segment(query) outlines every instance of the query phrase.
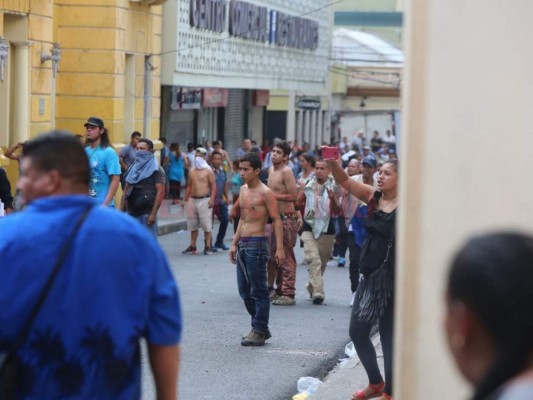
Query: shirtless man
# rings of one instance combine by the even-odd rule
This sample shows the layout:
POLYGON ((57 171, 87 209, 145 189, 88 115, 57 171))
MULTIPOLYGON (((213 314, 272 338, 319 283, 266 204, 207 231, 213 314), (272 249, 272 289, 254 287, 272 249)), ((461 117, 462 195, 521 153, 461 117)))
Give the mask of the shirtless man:
POLYGON ((268 326, 270 303, 268 294, 266 265, 269 257, 268 243, 265 231, 267 220, 270 216, 276 233, 277 243, 277 250, 274 256, 276 263, 283 263, 285 256, 283 251, 282 234, 282 226, 276 200, 270 189, 259 180, 259 174, 261 170, 261 161, 258 155, 250 152, 246 154, 240 159, 239 172, 244 183, 241 188, 239 197, 241 217, 231 246, 229 256, 232 263, 237 264, 237 281, 240 295, 251 318, 251 324, 252 328, 249 334, 242 338, 241 345, 246 346, 263 346, 271 336, 268 326))
POLYGON ((191 239, 190 246, 181 253, 186 254, 197 254, 196 244, 198 236, 198 227, 201 226, 204 231, 204 237, 205 241, 204 254, 209 256, 213 251, 211 246, 212 226, 212 210, 216 193, 216 184, 213 171, 206 162, 207 149, 200 147, 196 149, 195 168, 190 171, 186 194, 184 200, 187 204, 187 222, 188 228, 191 232, 191 239))
MULTIPOLYGON (((295 179, 292 170, 286 165, 291 151, 290 147, 286 141, 279 141, 272 147, 271 154, 272 166, 269 171, 268 182, 268 186, 273 193, 277 201, 278 209, 282 220, 283 234, 283 249, 286 256, 285 262, 276 264, 271 260, 272 269, 269 269, 269 284, 273 287, 274 275, 276 282, 276 292, 270 296, 273 305, 295 305, 295 295, 296 261, 293 249, 296 243, 299 227, 302 221, 295 209, 295 202, 297 198, 297 188, 295 179)), ((271 232, 270 240, 271 254, 275 253, 277 246, 277 237, 275 232, 271 232)))

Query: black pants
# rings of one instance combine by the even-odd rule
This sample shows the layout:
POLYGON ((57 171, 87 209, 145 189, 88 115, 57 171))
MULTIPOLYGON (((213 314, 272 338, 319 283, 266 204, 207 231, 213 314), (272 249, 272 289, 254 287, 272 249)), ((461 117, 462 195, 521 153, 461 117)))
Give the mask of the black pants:
MULTIPOLYGON (((349 333, 357 353, 367 373, 370 384, 377 384, 382 383, 383 379, 379 370, 376 353, 370 338, 370 334, 373 324, 359 321, 354 312, 358 309, 358 304, 356 299, 353 306, 349 329, 349 333)), ((393 373, 392 369, 393 363, 393 324, 394 326, 393 316, 394 312, 393 295, 390 299, 384 314, 379 320, 379 330, 384 359, 385 381, 384 393, 392 396, 393 378, 393 373)))
POLYGON ((170 180, 169 183, 169 193, 172 199, 174 200, 178 200, 180 199, 181 187, 181 183, 177 181, 174 180, 170 180))
POLYGON ((339 233, 336 238, 337 240, 338 245, 339 257, 345 258, 346 253, 348 248, 348 239, 347 237, 348 229, 345 222, 346 218, 342 216, 337 217, 337 218, 339 230, 339 233))
POLYGON ((351 289, 352 293, 356 291, 359 283, 359 263, 361 248, 356 245, 355 241, 354 232, 348 232, 347 237, 347 245, 349 249, 349 257, 350 261, 349 270, 349 277, 351 285, 351 289))

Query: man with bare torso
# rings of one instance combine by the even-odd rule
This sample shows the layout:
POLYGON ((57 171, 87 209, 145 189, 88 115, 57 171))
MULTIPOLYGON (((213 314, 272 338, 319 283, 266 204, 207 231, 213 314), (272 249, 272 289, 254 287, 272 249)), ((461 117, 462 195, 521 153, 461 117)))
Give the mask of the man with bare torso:
POLYGON ((239 199, 241 216, 230 250, 230 261, 237 264, 237 280, 239 292, 251 317, 251 324, 252 328, 249 334, 242 338, 241 345, 246 346, 263 346, 271 336, 268 326, 270 305, 268 293, 266 265, 269 257, 268 241, 265 235, 265 229, 268 217, 272 218, 272 224, 276 233, 277 247, 276 253, 271 255, 278 264, 283 262, 285 257, 283 250, 282 235, 282 226, 276 200, 270 189, 259 180, 259 174, 261 170, 261 161, 258 155, 250 152, 246 154, 240 159, 239 172, 244 184, 241 188, 239 199))
MULTIPOLYGON (((276 284, 276 293, 270 296, 273 305, 295 305, 295 299, 296 261, 293 248, 295 247, 299 226, 302 221, 295 209, 295 202, 297 198, 297 188, 295 179, 292 170, 288 167, 287 162, 291 151, 290 147, 286 141, 280 141, 273 145, 271 152, 271 156, 272 166, 269 171, 268 182, 268 186, 274 194, 277 201, 278 209, 282 221, 283 235, 282 239, 284 252, 286 257, 284 262, 276 264, 271 259, 271 264, 273 268, 268 271, 275 276, 276 284)), ((270 243, 271 253, 274 254, 277 248, 276 233, 272 230, 270 238, 270 243)), ((273 284, 273 277, 269 280, 269 284, 273 284)))
POLYGON ((190 246, 181 253, 186 254, 197 254, 196 244, 198 236, 198 227, 201 226, 204 231, 205 244, 204 253, 206 255, 212 254, 211 240, 212 230, 212 210, 216 193, 216 185, 213 171, 206 162, 207 149, 200 147, 196 150, 194 169, 190 171, 186 194, 184 199, 187 204, 187 222, 188 228, 191 232, 191 239, 190 246))

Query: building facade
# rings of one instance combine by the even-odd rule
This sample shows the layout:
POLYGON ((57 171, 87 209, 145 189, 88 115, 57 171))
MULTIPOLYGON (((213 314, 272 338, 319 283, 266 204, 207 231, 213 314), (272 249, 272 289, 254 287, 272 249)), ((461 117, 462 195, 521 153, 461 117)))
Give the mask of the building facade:
POLYGON ((330 68, 332 76, 331 96, 332 100, 332 129, 339 139, 345 136, 349 139, 356 136, 359 132, 363 132, 368 144, 374 131, 378 131, 383 139, 387 130, 394 134, 399 141, 401 134, 401 104, 400 89, 403 68, 404 56, 402 51, 377 37, 366 32, 338 28, 333 33, 331 60, 334 64, 330 68))
MULTIPOLYGON (((207 139, 221 139, 232 155, 240 146, 243 138, 248 137, 260 143, 272 135, 293 141, 296 121, 295 102, 278 101, 278 97, 289 97, 288 92, 281 94, 275 91, 284 89, 299 92, 324 93, 327 83, 331 9, 326 1, 301 0, 290 2, 278 0, 263 1, 209 0, 178 0, 164 4, 163 22, 164 32, 162 59, 162 133, 171 141, 183 144, 190 142, 200 143, 207 139), (270 111, 282 113, 273 116, 270 111)), ((323 135, 322 130, 314 135, 323 135)))
MULTIPOLYGON (((6 0, 0 3, 0 64, 3 79, 0 83, 0 147, 4 148, 13 143, 26 140, 42 132, 53 128, 69 130, 84 135, 83 125, 89 115, 100 116, 109 128, 112 141, 116 143, 128 142, 132 130, 139 130, 148 137, 157 138, 159 134, 160 94, 161 6, 162 0, 50 0, 44 1, 6 0)), ((8 169, 12 178, 16 171, 11 165, 8 169)))
POLYGON ((362 31, 377 36, 398 47, 402 47, 403 35, 403 0, 345 0, 335 5, 334 24, 336 28, 344 28, 362 31))

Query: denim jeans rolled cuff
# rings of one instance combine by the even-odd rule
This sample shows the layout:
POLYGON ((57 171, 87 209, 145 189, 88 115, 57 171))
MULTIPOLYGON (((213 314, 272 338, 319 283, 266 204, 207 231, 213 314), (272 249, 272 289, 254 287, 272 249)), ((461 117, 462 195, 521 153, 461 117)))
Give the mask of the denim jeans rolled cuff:
POLYGON ((268 331, 270 304, 267 283, 267 262, 269 258, 268 245, 266 238, 250 241, 241 240, 238 245, 237 254, 237 281, 239 293, 244 302, 246 308, 251 317, 251 325, 254 330, 264 333, 268 331))

